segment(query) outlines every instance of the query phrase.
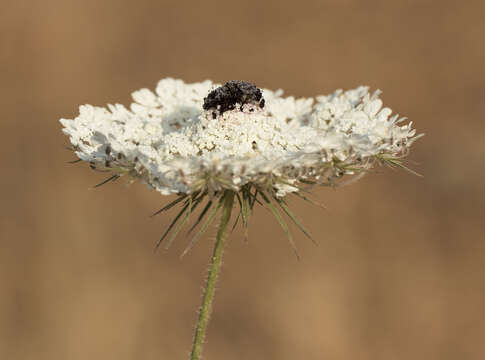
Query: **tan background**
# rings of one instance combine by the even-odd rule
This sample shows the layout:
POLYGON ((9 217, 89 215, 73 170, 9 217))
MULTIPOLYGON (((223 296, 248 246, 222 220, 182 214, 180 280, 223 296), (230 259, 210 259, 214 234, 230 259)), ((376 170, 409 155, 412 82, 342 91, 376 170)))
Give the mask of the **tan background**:
POLYGON ((86 165, 67 165, 73 155, 62 147, 68 144, 57 119, 75 117, 80 104, 130 103, 129 93, 141 87, 154 87, 159 78, 170 76, 188 81, 246 79, 266 88, 284 88, 289 95, 310 96, 365 84, 382 89, 385 104, 411 119, 426 137, 415 144, 411 157, 424 178, 384 169, 346 188, 316 190, 315 197, 329 206, 327 211, 295 201, 293 207, 321 244, 316 248, 294 228, 302 259, 298 263, 274 219, 260 208, 252 221, 249 244, 244 244, 238 229, 228 246, 204 359, 397 359, 485 359, 485 332, 484 145, 484 5, 478 1, 375 1, 339 0, 183 2, 152 0, 130 1, 2 1, 0 14, 1 119, 0 288, 0 359, 104 359, 186 359, 215 229, 183 260, 178 259, 187 239, 181 236, 172 250, 154 254, 151 250, 171 217, 147 218, 168 200, 138 184, 127 187, 118 182, 95 190, 87 189, 103 179, 103 175, 90 171, 86 165))

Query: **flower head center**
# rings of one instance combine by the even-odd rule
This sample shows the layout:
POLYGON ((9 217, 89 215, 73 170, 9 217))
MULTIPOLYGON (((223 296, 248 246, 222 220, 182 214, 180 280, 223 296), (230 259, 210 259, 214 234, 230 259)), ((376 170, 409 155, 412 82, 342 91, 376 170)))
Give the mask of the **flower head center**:
POLYGON ((244 105, 249 104, 260 108, 264 108, 265 101, 263 97, 260 89, 250 82, 236 80, 232 80, 227 82, 223 85, 210 92, 204 99, 203 110, 217 110, 221 115, 226 111, 232 110, 236 108, 237 104, 242 108, 244 105))

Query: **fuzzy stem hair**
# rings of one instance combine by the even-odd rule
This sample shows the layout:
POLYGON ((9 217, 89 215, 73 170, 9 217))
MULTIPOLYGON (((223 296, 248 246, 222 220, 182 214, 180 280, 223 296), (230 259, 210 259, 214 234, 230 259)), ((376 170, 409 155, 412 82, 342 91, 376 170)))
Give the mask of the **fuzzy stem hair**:
POLYGON ((232 191, 226 190, 223 196, 222 212, 213 253, 207 279, 204 291, 202 303, 196 328, 190 360, 200 360, 202 349, 207 327, 210 317, 212 308, 212 304, 215 292, 215 285, 222 262, 225 240, 228 234, 229 226, 234 200, 235 193, 232 191))

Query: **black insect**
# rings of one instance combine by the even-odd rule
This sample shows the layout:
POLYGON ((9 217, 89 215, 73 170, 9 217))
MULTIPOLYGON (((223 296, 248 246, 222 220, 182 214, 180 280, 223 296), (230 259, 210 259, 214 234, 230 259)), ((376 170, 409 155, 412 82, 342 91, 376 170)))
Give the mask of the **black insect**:
POLYGON ((259 106, 260 108, 264 108, 265 100, 263 99, 261 90, 251 83, 237 80, 232 80, 227 82, 223 85, 210 92, 204 100, 203 109, 208 110, 213 109, 218 110, 221 115, 224 111, 233 110, 238 103, 241 107, 246 104, 251 104, 259 106))

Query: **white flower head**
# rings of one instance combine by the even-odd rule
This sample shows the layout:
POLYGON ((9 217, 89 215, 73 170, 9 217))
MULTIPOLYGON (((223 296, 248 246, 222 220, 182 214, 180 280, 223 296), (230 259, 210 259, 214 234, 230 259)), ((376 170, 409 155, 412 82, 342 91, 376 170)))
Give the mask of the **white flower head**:
POLYGON ((240 191, 245 186, 262 187, 280 197, 299 190, 301 184, 333 184, 343 176, 370 169, 377 163, 386 161, 390 164, 398 164, 398 160, 406 155, 412 143, 418 138, 410 124, 404 125, 398 115, 391 116, 391 109, 382 106, 378 90, 371 95, 366 86, 344 92, 339 90, 328 96, 307 99, 282 96, 282 91, 261 90, 248 82, 232 81, 220 86, 209 81, 187 84, 180 80, 168 78, 159 81, 155 93, 145 88, 132 93, 134 102, 128 109, 118 104, 104 108, 85 105, 80 107, 80 113, 74 120, 66 119, 60 120, 79 158, 90 163, 93 168, 111 171, 113 180, 125 174, 137 178, 164 194, 190 194, 203 191, 213 194, 226 190, 240 191))

